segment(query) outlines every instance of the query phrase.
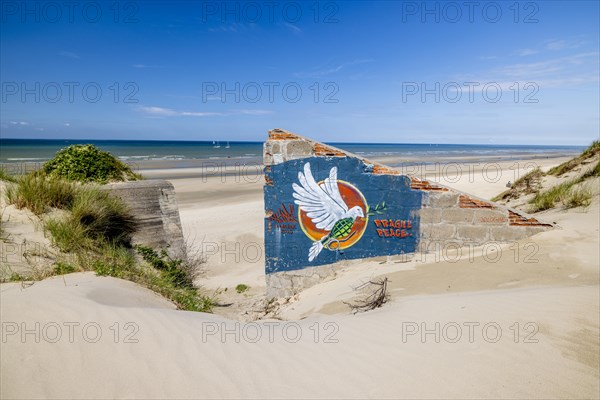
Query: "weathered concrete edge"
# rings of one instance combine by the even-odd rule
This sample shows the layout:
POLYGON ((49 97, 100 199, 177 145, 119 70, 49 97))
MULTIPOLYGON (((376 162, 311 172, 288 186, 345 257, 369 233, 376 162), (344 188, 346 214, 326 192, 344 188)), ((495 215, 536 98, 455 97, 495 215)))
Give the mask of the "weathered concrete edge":
POLYGON ((108 190, 123 201, 133 214, 138 224, 138 229, 132 237, 132 243, 148 246, 158 249, 165 249, 170 257, 185 259, 187 254, 175 191, 171 182, 160 179, 113 183, 102 186, 103 190, 108 190))

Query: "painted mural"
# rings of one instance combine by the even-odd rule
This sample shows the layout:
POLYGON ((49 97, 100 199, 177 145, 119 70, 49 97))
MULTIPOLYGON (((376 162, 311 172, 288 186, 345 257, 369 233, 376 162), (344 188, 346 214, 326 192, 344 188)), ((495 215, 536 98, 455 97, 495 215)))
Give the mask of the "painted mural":
POLYGON ((267 214, 265 221, 266 273, 295 270, 311 266, 330 264, 345 259, 352 259, 414 252, 417 244, 419 224, 418 215, 415 211, 421 208, 422 192, 410 189, 410 179, 404 176, 378 175, 372 173, 372 167, 361 160, 347 157, 341 158, 312 157, 269 166, 265 170, 267 181, 272 183, 265 186, 265 207, 267 214))

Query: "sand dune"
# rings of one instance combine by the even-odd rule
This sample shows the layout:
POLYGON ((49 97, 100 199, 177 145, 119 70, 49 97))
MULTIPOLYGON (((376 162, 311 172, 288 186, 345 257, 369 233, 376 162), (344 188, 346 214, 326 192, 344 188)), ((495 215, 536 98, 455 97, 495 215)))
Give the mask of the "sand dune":
MULTIPOLYGON (((209 254, 205 275, 199 283, 209 290, 221 290, 220 299, 238 304, 216 310, 217 315, 177 311, 170 302, 130 282, 83 273, 48 279, 27 287, 14 283, 1 285, 2 349, 1 353, 1 398, 367 398, 599 398, 599 338, 600 322, 599 249, 600 206, 597 195, 589 209, 555 210, 540 214, 541 219, 559 223, 560 228, 531 237, 516 244, 502 246, 497 262, 489 262, 495 254, 447 252, 441 259, 419 254, 402 262, 379 260, 349 263, 340 267, 336 279, 309 288, 279 310, 280 319, 244 322, 243 307, 257 306, 264 295, 264 261, 249 250, 262 249, 263 209, 261 180, 187 177, 172 179, 178 196, 184 233, 209 254), (384 308, 353 316, 344 302, 357 297, 354 286, 383 274, 389 277, 392 299, 384 308), (251 286, 249 293, 237 294, 233 289, 240 282, 251 286)), ((506 178, 493 183, 462 178, 453 184, 458 188, 488 198, 502 191, 511 171, 509 162, 501 164, 506 178)), ((547 160, 544 165, 557 164, 558 160, 547 160)))

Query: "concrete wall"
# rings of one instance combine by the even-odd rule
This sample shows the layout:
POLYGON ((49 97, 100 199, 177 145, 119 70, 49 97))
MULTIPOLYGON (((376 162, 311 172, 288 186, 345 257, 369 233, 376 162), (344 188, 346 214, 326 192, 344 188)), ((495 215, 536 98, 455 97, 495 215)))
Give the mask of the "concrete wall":
POLYGON ((163 180, 144 180, 139 181, 108 184, 103 187, 114 195, 122 199, 129 208, 135 217, 138 225, 137 231, 132 238, 132 243, 148 246, 157 249, 165 249, 172 258, 185 258, 186 251, 177 203, 173 186, 170 182, 163 180))
POLYGON ((264 145, 265 185, 265 267, 268 297, 289 296, 334 275, 336 262, 433 250, 447 243, 459 245, 480 245, 489 241, 508 242, 521 239, 553 227, 552 226, 504 207, 446 187, 405 175, 393 169, 339 149, 319 143, 284 130, 273 129, 264 145), (334 224, 339 219, 347 222, 334 224))

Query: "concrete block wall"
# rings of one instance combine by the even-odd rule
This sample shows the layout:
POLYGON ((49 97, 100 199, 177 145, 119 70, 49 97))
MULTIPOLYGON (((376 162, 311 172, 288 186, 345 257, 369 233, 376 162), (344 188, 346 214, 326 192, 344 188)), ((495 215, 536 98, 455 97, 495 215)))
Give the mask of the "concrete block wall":
MULTIPOLYGON (((309 139, 281 129, 272 129, 264 146, 265 195, 265 240, 267 295, 271 297, 289 296, 332 277, 340 264, 349 265, 366 258, 391 257, 417 251, 429 251, 449 243, 461 245, 481 245, 490 241, 503 242, 513 242, 552 228, 552 224, 545 223, 517 211, 444 186, 411 176, 402 175, 399 171, 356 155, 309 139), (329 170, 335 166, 338 170, 339 179, 354 183, 370 202, 377 202, 380 197, 394 203, 392 208, 402 209, 403 218, 395 224, 410 222, 408 230, 400 235, 403 240, 380 242, 374 240, 379 226, 373 224, 375 217, 368 221, 359 243, 334 259, 325 257, 318 263, 306 259, 305 252, 317 237, 303 237, 309 235, 303 225, 301 229, 296 229, 303 215, 300 206, 294 204, 298 192, 293 199, 291 186, 300 184, 298 175, 308 163, 311 171, 315 165, 321 165, 313 173, 319 185, 323 186, 329 170)), ((390 218, 389 223, 394 225, 394 219, 390 218)), ((398 233, 404 230, 394 229, 398 233)))
POLYGON ((442 192, 428 192, 424 197, 422 208, 419 212, 421 220, 421 250, 433 249, 432 243, 438 243, 443 244, 449 242, 466 245, 468 244, 481 245, 490 241, 503 242, 510 242, 522 239, 551 228, 551 224, 541 222, 534 218, 521 215, 504 207, 450 189, 442 192))
POLYGON ((151 247, 155 249, 165 249, 172 258, 186 258, 186 248, 182 230, 178 207, 173 186, 170 182, 163 180, 144 180, 139 181, 115 183, 102 186, 114 195, 122 199, 135 217, 138 228, 132 238, 132 243, 151 247))

